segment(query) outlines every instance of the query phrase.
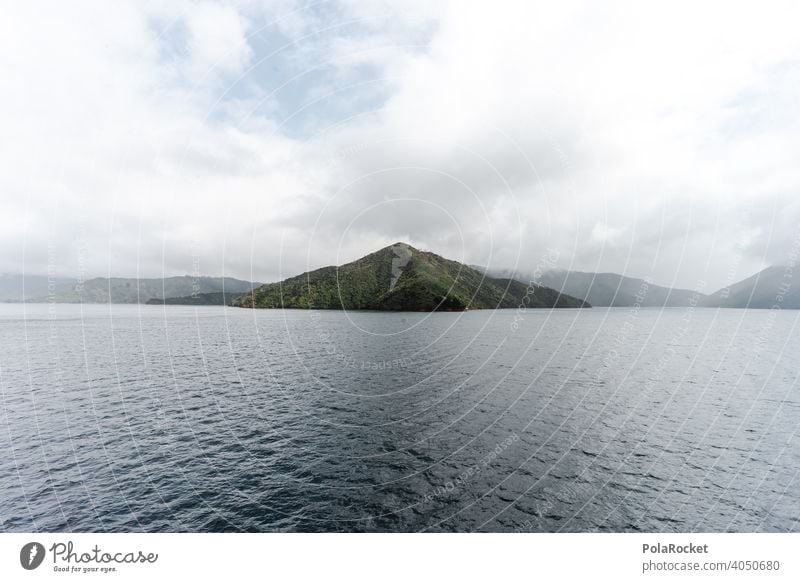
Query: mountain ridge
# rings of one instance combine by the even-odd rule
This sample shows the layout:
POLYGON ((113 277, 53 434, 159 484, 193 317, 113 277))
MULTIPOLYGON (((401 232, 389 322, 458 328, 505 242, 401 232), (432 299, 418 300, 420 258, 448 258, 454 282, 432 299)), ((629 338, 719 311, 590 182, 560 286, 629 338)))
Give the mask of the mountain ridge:
MULTIPOLYGON (((648 280, 612 273, 596 273, 577 271, 553 270, 537 273, 537 283, 551 291, 582 300, 596 307, 630 307, 637 304, 643 307, 685 307, 692 305, 709 308, 800 309, 800 283, 792 284, 793 267, 789 265, 774 265, 707 295, 686 289, 664 287, 648 280)), ((204 305, 231 305, 243 294, 264 285, 229 277, 195 277, 187 275, 156 278, 94 277, 79 285, 76 279, 43 275, 27 275, 3 273, 0 277, 0 302, 122 303, 204 305)), ((486 269, 479 266, 462 266, 489 278, 488 282, 510 290, 508 295, 521 299, 528 292, 516 285, 533 279, 533 275, 510 269, 486 269)), ((339 267, 327 266, 299 276, 325 277, 336 274, 339 267)), ((393 254, 391 258, 399 270, 403 259, 393 254)), ((270 285, 278 285, 297 278, 293 277, 270 285)), ((392 286, 390 274, 388 286, 392 286)), ((508 302, 500 307, 509 307, 508 302)), ((388 268, 391 273, 391 261, 388 268)))
MULTIPOLYGON (((785 265, 774 265, 766 268, 748 277, 709 294, 687 289, 666 287, 648 280, 612 273, 598 273, 552 269, 537 275, 536 282, 584 300, 596 307, 677 307, 697 306, 711 308, 767 309, 779 307, 783 309, 800 309, 800 283, 791 285, 793 267, 785 265)), ((491 276, 509 275, 527 279, 526 274, 508 269, 489 270, 491 276)))
POLYGON ((200 294, 224 292, 229 295, 239 295, 261 284, 228 277, 213 277, 184 275, 160 278, 151 278, 99 277, 88 279, 82 283, 72 282, 55 286, 50 294, 32 298, 26 301, 33 303, 55 302, 59 303, 146 304, 149 300, 196 296, 200 294))
POLYGON ((543 273, 539 280, 542 284, 586 300, 596 306, 621 307, 630 307, 637 304, 643 307, 686 307, 705 295, 695 291, 658 285, 647 279, 636 278, 614 273, 596 273, 577 271, 551 270, 543 273))
POLYGON ((777 265, 766 268, 751 276, 723 288, 705 297, 701 304, 706 307, 763 309, 800 309, 800 282, 793 282, 794 274, 794 267, 790 265, 777 265))
POLYGON ((591 307, 586 302, 540 285, 528 286, 512 279, 495 279, 467 266, 427 251, 421 251, 405 243, 397 242, 342 266, 327 266, 275 283, 263 285, 233 301, 234 306, 255 308, 346 309, 393 311, 461 311, 472 309, 516 308, 522 305, 529 307, 591 307))

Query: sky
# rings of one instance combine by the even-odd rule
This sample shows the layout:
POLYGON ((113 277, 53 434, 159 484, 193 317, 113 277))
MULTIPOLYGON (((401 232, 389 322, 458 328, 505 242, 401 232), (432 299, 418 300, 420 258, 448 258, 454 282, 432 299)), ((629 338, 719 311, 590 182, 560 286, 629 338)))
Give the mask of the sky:
POLYGON ((800 34, 800 5, 794 2, 747 3, 727 2, 533 2, 329 1, 154 2, 19 2, 7 6, 0 24, 0 272, 82 277, 105 276, 223 275, 267 282, 329 264, 341 264, 398 241, 470 264, 530 272, 540 267, 621 273, 665 285, 713 291, 768 266, 793 260, 800 244, 800 34))

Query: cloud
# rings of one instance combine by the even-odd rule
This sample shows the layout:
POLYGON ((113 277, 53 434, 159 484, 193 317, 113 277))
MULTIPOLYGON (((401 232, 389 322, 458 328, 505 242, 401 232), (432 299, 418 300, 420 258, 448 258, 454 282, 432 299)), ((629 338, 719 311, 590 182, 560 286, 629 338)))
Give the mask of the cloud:
POLYGON ((800 9, 794 3, 774 3, 755 11, 746 4, 669 5, 505 2, 491 6, 481 2, 403 4, 350 1, 318 4, 248 1, 233 3, 171 3, 164 8, 140 3, 17 4, 0 24, 0 61, 8 90, 0 95, 0 120, 5 134, 0 146, 0 271, 43 272, 54 260, 63 275, 83 265, 89 274, 150 275, 185 273, 199 260, 203 271, 265 280, 352 258, 401 239, 470 263, 527 267, 555 247, 565 268, 624 272, 666 284, 722 286, 733 264, 744 274, 786 259, 800 223, 800 171, 794 159, 800 140, 795 110, 800 91, 800 43, 793 29, 800 9))
POLYGON ((229 6, 206 2, 186 8, 185 19, 188 39, 186 48, 188 60, 187 67, 192 79, 201 79, 210 74, 214 75, 236 73, 243 71, 253 54, 245 34, 246 25, 242 16, 229 6))

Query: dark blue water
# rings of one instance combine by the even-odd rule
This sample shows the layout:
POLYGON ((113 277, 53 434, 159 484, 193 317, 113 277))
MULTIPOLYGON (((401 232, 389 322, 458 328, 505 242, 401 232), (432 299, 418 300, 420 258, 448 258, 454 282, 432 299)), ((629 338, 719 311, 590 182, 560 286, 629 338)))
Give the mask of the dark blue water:
POLYGON ((800 413, 798 312, 680 309, 656 310, 603 309, 524 312, 522 318, 514 311, 425 314, 255 311, 213 307, 1 305, 0 314, 0 531, 794 531, 800 528, 800 413))

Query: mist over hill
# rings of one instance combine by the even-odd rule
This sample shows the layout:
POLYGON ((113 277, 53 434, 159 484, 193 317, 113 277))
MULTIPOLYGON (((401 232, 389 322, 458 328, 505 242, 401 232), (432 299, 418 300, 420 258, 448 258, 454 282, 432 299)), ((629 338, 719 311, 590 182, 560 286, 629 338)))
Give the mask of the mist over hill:
POLYGON ((77 283, 75 279, 63 277, 50 277, 46 275, 29 275, 4 273, 0 275, 0 301, 7 302, 19 302, 45 296, 51 290, 62 289, 71 284, 77 283))
POLYGON ((701 305, 709 307, 738 308, 767 309, 777 308, 786 309, 800 309, 800 279, 800 270, 795 274, 793 266, 773 266, 718 291, 705 298, 701 305))
POLYGON ((114 303, 129 304, 146 303, 151 300, 178 297, 190 297, 207 293, 226 293, 235 296, 248 291, 259 284, 228 277, 195 277, 187 275, 163 278, 92 278, 80 284, 76 282, 63 283, 55 286, 49 294, 45 288, 41 295, 25 298, 30 302, 81 303, 114 303))
POLYGON ((683 289, 675 289, 657 285, 644 279, 629 277, 613 273, 596 273, 560 271, 547 271, 539 278, 542 284, 586 300, 596 306, 605 306, 626 307, 638 304, 643 307, 685 307, 702 295, 694 291, 683 289))
MULTIPOLYGON (((637 304, 642 307, 686 307, 691 305, 713 308, 735 308, 768 309, 775 307, 786 309, 800 309, 800 281, 793 283, 793 268, 789 266, 771 266, 758 273, 710 294, 706 294, 699 291, 661 286, 644 279, 629 277, 613 273, 598 273, 558 270, 551 270, 539 273, 535 278, 538 283, 586 301, 597 307, 631 307, 637 304)), ((513 276, 523 281, 534 278, 534 274, 508 270, 488 271, 495 276, 513 276)))

